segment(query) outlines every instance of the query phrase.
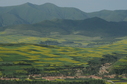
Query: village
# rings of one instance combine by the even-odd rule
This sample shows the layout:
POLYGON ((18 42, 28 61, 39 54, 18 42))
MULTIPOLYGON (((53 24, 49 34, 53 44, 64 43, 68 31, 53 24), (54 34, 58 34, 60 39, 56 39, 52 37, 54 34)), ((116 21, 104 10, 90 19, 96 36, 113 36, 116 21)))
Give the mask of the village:
MULTIPOLYGON (((29 76, 25 79, 33 79, 37 80, 40 79, 44 79, 50 81, 52 81, 58 79, 89 79, 87 78, 96 79, 103 79, 103 77, 106 78, 114 78, 117 76, 115 74, 109 75, 105 75, 102 77, 94 75, 82 76, 63 76, 65 75, 57 76, 46 76, 44 77, 40 74, 33 74, 31 75, 27 75, 29 76)), ((1 77, 0 80, 20 80, 20 78, 13 78, 1 77)), ((121 77, 123 78, 127 78, 124 73, 121 77)))
MULTIPOLYGON (((62 74, 54 76, 52 75, 53 76, 48 75, 38 74, 33 74, 27 75, 27 77, 23 79, 31 80, 29 79, 34 80, 44 80, 53 81, 59 79, 64 79, 62 80, 71 79, 90 79, 88 78, 93 79, 107 79, 108 78, 113 79, 117 77, 122 78, 127 78, 127 75, 125 74, 120 75, 112 74, 108 74, 110 73, 106 70, 110 67, 111 63, 105 63, 103 66, 102 64, 99 70, 98 75, 92 74, 94 75, 84 75, 82 74, 82 70, 78 69, 74 69, 76 70, 75 75, 71 76, 73 75, 66 75, 62 74)), ((0 80, 20 80, 21 78, 6 77, 1 77, 0 80)))
MULTIPOLYGON (((74 79, 85 78, 83 79, 87 78, 98 79, 102 79, 102 77, 97 76, 93 75, 87 76, 50 76, 42 77, 41 74, 34 74, 32 75, 28 75, 28 78, 26 79, 43 79, 51 81, 53 80, 60 79, 74 79)), ((0 80, 20 80, 20 78, 13 78, 1 77, 0 80)))

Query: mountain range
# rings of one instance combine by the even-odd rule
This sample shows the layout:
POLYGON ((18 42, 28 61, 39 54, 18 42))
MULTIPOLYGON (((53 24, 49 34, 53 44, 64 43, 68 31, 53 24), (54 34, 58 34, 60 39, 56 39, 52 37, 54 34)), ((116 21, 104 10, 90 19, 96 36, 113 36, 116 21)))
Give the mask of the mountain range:
POLYGON ((125 36, 127 35, 126 30, 127 32, 127 22, 109 22, 100 18, 96 17, 91 18, 82 20, 74 20, 62 19, 46 20, 38 23, 32 24, 23 24, 11 26, 3 27, 0 28, 2 33, 3 31, 4 33, 0 35, 16 35, 18 34, 30 36, 38 36, 40 37, 45 36, 56 35, 54 34, 61 35, 71 35, 69 34, 78 35, 91 36, 95 37, 93 36, 110 37, 108 36, 116 37, 125 36))
POLYGON ((4 26, 19 24, 31 24, 40 22, 45 20, 62 19, 80 20, 81 20, 94 17, 98 17, 103 19, 107 21, 117 21, 115 22, 123 21, 127 21, 127 10, 116 10, 114 11, 104 10, 96 12, 88 13, 82 11, 76 8, 70 7, 59 7, 51 3, 47 3, 40 5, 33 4, 29 3, 25 3, 25 4, 14 6, 0 7, 0 25, 1 27, 4 26))
POLYGON ((16 6, 0 7, 0 43, 42 43, 55 44, 59 44, 63 46, 69 45, 76 46, 89 46, 94 45, 109 44, 113 42, 117 41, 124 38, 120 38, 127 36, 127 32, 126 34, 127 28, 127 10, 118 10, 114 11, 104 10, 96 12, 88 13, 86 13, 76 8, 63 7, 59 7, 55 5, 50 3, 46 3, 42 5, 37 5, 29 3, 27 3, 20 5, 16 6))

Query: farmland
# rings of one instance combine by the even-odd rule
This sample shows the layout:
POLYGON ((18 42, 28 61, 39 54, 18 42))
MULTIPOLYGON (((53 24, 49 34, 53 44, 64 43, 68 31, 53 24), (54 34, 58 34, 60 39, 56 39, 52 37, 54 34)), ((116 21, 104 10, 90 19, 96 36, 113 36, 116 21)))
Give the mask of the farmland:
POLYGON ((76 69, 81 69, 86 67, 89 66, 89 61, 96 59, 103 59, 104 57, 104 55, 110 55, 117 56, 118 58, 118 60, 114 63, 112 64, 113 68, 117 69, 120 67, 126 66, 127 58, 126 59, 127 49, 126 51, 127 47, 126 40, 121 40, 123 41, 119 41, 113 44, 106 45, 98 47, 91 48, 87 48, 69 47, 61 47, 53 45, 48 46, 50 45, 32 44, 0 44, 0 66, 1 64, 0 71, 0 76, 9 76, 7 77, 15 76, 19 76, 20 78, 20 75, 24 77, 25 77, 29 74, 37 74, 41 73, 45 75, 51 74, 54 75, 60 75, 61 73, 74 75, 76 74, 72 74, 71 71, 76 71, 76 69), (122 54, 119 58, 116 54, 122 54), (72 70, 71 69, 71 68, 77 68, 72 70))

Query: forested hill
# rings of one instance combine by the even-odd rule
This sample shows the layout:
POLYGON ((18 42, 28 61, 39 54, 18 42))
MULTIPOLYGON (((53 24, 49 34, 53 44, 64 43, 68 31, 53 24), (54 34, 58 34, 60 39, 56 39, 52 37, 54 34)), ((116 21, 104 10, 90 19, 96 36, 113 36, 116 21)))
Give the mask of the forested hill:
POLYGON ((0 7, 0 26, 14 25, 17 24, 30 24, 40 22, 46 20, 59 19, 65 19, 78 20, 82 20, 88 18, 94 17, 98 17, 104 19, 108 21, 118 21, 116 22, 123 21, 127 21, 127 10, 118 10, 114 11, 104 10, 96 12, 88 13, 82 11, 76 8, 70 7, 59 7, 53 4, 49 3, 47 3, 40 5, 33 4, 29 3, 25 3, 25 4, 14 6, 0 7))
POLYGON ((26 25, 17 25, 13 26, 3 27, 0 28, 2 33, 0 34, 3 35, 17 35, 22 34, 20 35, 35 36, 44 36, 57 34, 58 35, 71 35, 69 34, 77 35, 92 36, 109 37, 109 36, 112 37, 126 36, 127 34, 126 35, 127 27, 127 22, 109 22, 104 20, 97 17, 93 17, 95 18, 91 18, 83 20, 63 20, 59 19, 53 20, 46 20, 39 23, 26 25))

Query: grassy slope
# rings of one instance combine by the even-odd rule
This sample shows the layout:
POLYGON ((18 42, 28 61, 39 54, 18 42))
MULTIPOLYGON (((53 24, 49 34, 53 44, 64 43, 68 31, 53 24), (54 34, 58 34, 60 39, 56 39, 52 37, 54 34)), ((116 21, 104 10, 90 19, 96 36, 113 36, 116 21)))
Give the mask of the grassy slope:
POLYGON ((103 10, 101 11, 100 11, 89 13, 88 14, 89 17, 99 17, 108 21, 118 21, 116 22, 123 21, 127 21, 127 14, 126 16, 127 10, 117 10, 113 11, 109 10, 103 10))
POLYGON ((25 3, 27 4, 17 5, 19 6, 4 7, 0 7, 0 26, 14 25, 17 24, 28 24, 35 23, 45 20, 59 19, 67 19, 80 20, 93 17, 99 17, 108 21, 127 21, 127 14, 126 16, 127 10, 121 10, 111 11, 103 10, 98 12, 86 13, 80 10, 75 8, 63 7, 59 7, 53 4, 48 3, 41 5, 37 5, 29 3, 25 3))
MULTIPOLYGON (((107 44, 111 43, 115 41, 118 41, 118 39, 114 39, 121 36, 125 36, 127 35, 126 32, 127 28, 126 30, 127 25, 126 22, 108 22, 102 19, 98 18, 89 18, 91 19, 81 20, 60 20, 58 19, 50 21, 45 21, 38 23, 30 25, 18 25, 5 27, 1 27, 0 30, 0 43, 38 43, 41 41, 51 40, 55 40, 61 43, 61 42, 66 41, 70 41, 74 42, 74 45, 71 46, 80 46, 80 43, 83 47, 86 46, 88 44, 90 45, 88 46, 96 45, 107 44), (105 25, 107 26, 104 26, 105 25)), ((71 44, 66 44, 69 45, 71 44)))
POLYGON ((53 4, 48 3, 41 5, 37 5, 29 3, 25 3, 27 4, 17 5, 19 6, 4 7, 0 7, 0 18, 1 16, 0 20, 2 24, 2 26, 8 25, 19 24, 24 24, 35 23, 45 20, 49 20, 57 18, 62 19, 80 19, 84 18, 85 19, 87 17, 85 13, 78 9, 74 8, 69 8, 59 7, 53 4))

